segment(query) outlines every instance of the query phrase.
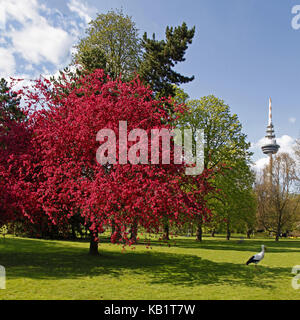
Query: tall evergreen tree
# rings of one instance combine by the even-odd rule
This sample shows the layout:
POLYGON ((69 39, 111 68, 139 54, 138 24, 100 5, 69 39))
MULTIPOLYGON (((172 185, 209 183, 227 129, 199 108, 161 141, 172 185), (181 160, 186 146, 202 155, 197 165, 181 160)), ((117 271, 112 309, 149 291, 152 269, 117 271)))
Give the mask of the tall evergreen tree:
POLYGON ((21 109, 20 108, 20 99, 17 95, 16 93, 11 90, 10 89, 7 82, 4 78, 0 78, 0 123, 2 123, 3 125, 4 119, 9 120, 19 121, 25 117, 25 116, 21 109))
POLYGON ((184 56, 188 47, 188 44, 191 44, 195 31, 195 26, 189 30, 185 22, 182 25, 174 28, 167 26, 165 34, 166 36, 166 40, 156 40, 154 33, 152 39, 148 38, 147 33, 144 34, 142 42, 143 51, 143 56, 138 71, 142 79, 152 87, 157 96, 175 96, 175 88, 174 84, 178 85, 192 81, 194 76, 190 77, 184 76, 177 72, 173 69, 177 63, 185 61, 184 56))

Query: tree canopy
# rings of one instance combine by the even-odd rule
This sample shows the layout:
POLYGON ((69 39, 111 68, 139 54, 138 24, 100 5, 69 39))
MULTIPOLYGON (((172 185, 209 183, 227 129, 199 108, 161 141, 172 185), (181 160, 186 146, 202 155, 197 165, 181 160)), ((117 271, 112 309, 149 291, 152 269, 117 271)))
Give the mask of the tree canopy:
MULTIPOLYGON (((15 148, 11 157, 11 168, 17 167, 16 179, 10 181, 13 186, 25 188, 28 193, 26 202, 23 198, 21 211, 33 221, 39 217, 46 216, 53 225, 66 225, 71 217, 80 214, 84 219, 85 223, 93 233, 101 232, 107 227, 118 226, 112 240, 121 232, 121 240, 130 242, 127 236, 129 226, 137 222, 147 230, 157 232, 165 218, 174 223, 182 223, 196 215, 208 215, 209 211, 206 207, 205 195, 215 189, 208 182, 211 173, 208 169, 198 176, 184 175, 184 164, 142 164, 122 164, 117 151, 116 163, 109 167, 98 163, 96 159, 96 152, 99 145, 97 134, 100 129, 109 129, 116 133, 116 151, 123 146, 119 140, 119 122, 127 119, 128 131, 138 128, 144 129, 150 134, 151 129, 169 129, 168 114, 162 101, 153 99, 151 91, 142 85, 138 79, 130 82, 108 81, 102 69, 79 78, 80 85, 74 87, 72 82, 56 85, 49 91, 50 81, 37 81, 35 92, 28 92, 26 102, 32 107, 43 100, 43 108, 29 114, 28 127, 29 136, 24 140, 30 144, 30 149, 26 149, 26 168, 19 162, 20 157, 15 157, 15 148), (187 183, 193 186, 187 193, 184 187, 187 183), (61 87, 66 86, 67 90, 61 87)), ((132 140, 128 145, 128 154, 136 142, 132 140)), ((5 162, 1 156, 0 163, 5 162)))
POLYGON ((132 78, 133 73, 137 71, 138 66, 141 53, 141 43, 136 26, 131 18, 120 10, 112 10, 105 14, 100 14, 93 20, 89 23, 89 27, 86 31, 87 36, 81 39, 76 46, 77 51, 74 55, 74 62, 80 64, 90 72, 98 68, 104 69, 111 78, 115 79, 121 75, 124 80, 132 78))
POLYGON ((185 54, 189 44, 191 44, 195 33, 195 27, 189 29, 184 21, 182 25, 174 28, 167 26, 165 32, 166 40, 156 40, 154 33, 152 38, 149 38, 145 32, 142 40, 143 56, 138 71, 142 79, 152 87, 155 93, 159 96, 164 96, 166 97, 175 95, 174 85, 179 85, 183 83, 187 83, 193 80, 195 76, 188 77, 182 75, 174 70, 175 65, 179 62, 185 61, 185 54))

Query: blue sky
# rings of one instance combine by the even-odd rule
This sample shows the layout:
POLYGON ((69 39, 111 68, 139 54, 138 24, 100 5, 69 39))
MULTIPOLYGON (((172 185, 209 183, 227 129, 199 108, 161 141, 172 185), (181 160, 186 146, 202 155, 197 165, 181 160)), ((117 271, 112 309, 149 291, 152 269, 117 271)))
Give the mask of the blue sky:
POLYGON ((253 144, 254 158, 260 167, 266 161, 260 150, 261 140, 265 133, 267 123, 268 97, 272 96, 273 106, 273 121, 278 141, 282 151, 291 151, 295 138, 300 137, 300 83, 298 78, 300 67, 300 29, 296 30, 292 28, 292 20, 296 15, 291 13, 293 7, 300 4, 300 0, 184 0, 154 0, 150 1, 138 0, 88 0, 84 1, 74 0, 0 0, 0 76, 19 76, 30 78, 53 74, 70 63, 72 47, 84 33, 87 23, 99 13, 104 13, 111 9, 120 8, 134 20, 141 34, 146 30, 150 35, 154 32, 158 38, 163 38, 166 25, 175 26, 185 21, 190 27, 195 26, 196 32, 193 43, 188 49, 185 62, 178 65, 177 70, 186 75, 195 75, 194 81, 181 87, 194 99, 205 95, 214 94, 230 105, 232 112, 237 114, 249 139, 253 144))

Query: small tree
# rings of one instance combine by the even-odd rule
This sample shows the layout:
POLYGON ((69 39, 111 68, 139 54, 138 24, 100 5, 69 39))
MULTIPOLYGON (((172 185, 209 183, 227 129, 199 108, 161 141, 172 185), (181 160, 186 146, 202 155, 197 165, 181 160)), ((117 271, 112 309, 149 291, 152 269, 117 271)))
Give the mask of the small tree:
POLYGON ((263 175, 257 183, 255 188, 257 197, 258 211, 258 217, 259 221, 267 231, 275 234, 275 240, 278 241, 281 234, 284 230, 286 228, 291 224, 295 217, 295 213, 299 204, 299 196, 296 202, 295 200, 295 189, 298 178, 296 172, 296 165, 294 160, 288 153, 280 153, 275 158, 273 162, 272 175, 272 179, 270 179, 270 170, 269 166, 266 166, 263 171, 263 175))
POLYGON ((23 120, 25 116, 23 111, 21 110, 20 105, 20 98, 16 92, 12 91, 8 85, 7 81, 3 78, 1 79, 0 80, 0 124, 4 125, 3 124, 4 121, 12 120, 13 121, 18 121, 23 120))

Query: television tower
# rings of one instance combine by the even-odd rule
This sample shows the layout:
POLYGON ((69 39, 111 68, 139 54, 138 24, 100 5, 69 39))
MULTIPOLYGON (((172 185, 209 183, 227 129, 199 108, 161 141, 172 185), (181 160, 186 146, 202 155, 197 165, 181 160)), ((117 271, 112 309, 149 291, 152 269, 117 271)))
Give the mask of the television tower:
POLYGON ((269 99, 269 117, 267 129, 266 131, 267 135, 265 136, 266 140, 264 145, 261 147, 264 154, 268 155, 270 158, 269 169, 270 167, 270 177, 272 183, 272 175, 273 159, 273 154, 277 153, 280 147, 276 142, 274 130, 274 127, 272 121, 272 102, 270 97, 269 99))

